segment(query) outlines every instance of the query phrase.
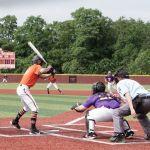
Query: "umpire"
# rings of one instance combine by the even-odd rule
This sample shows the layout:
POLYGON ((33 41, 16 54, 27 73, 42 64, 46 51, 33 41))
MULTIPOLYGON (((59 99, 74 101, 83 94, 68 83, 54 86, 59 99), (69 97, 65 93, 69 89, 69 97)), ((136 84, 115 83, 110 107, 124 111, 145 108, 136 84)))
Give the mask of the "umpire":
POLYGON ((150 92, 149 92, 143 88, 145 87, 142 86, 137 82, 133 80, 129 79, 129 75, 128 72, 123 69, 119 69, 114 76, 117 84, 117 91, 122 98, 125 99, 126 102, 123 106, 116 109, 114 109, 113 115, 114 133, 115 131, 114 136, 113 135, 110 139, 111 142, 124 142, 125 140, 125 136, 124 131, 122 127, 123 117, 126 116, 133 115, 131 116, 136 117, 139 121, 144 131, 145 135, 145 140, 150 140, 150 120, 147 116, 148 112, 150 112, 150 92))

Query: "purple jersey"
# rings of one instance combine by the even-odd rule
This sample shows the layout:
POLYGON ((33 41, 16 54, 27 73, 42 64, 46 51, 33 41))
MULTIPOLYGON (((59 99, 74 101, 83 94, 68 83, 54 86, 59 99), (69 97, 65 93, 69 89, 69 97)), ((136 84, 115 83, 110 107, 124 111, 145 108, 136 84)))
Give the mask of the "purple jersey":
POLYGON ((107 75, 105 78, 107 82, 113 82, 114 81, 114 77, 111 75, 107 75))
POLYGON ((86 102, 82 104, 84 107, 89 108, 90 106, 94 106, 95 108, 99 108, 103 106, 107 108, 111 108, 114 109, 120 107, 120 102, 118 102, 118 100, 112 97, 107 93, 98 93, 96 94, 95 94, 89 97, 86 102))

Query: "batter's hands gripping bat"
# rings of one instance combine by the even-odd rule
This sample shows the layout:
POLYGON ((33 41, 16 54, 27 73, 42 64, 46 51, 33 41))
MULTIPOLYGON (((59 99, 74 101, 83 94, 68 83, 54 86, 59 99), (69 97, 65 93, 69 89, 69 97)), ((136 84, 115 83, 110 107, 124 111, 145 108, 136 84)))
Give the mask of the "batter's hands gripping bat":
POLYGON ((46 60, 45 60, 41 54, 33 44, 29 41, 28 44, 33 51, 46 63, 47 64, 46 60))

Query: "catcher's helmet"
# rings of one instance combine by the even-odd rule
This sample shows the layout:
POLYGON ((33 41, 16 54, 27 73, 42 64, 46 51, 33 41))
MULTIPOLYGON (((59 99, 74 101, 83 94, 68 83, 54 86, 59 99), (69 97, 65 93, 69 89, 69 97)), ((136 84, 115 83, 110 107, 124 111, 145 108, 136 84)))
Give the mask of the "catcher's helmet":
POLYGON ((102 82, 97 82, 93 84, 92 88, 93 94, 95 94, 99 92, 105 92, 105 84, 102 82))
POLYGON ((123 78, 127 78, 128 80, 129 76, 129 73, 125 70, 121 68, 122 69, 120 69, 115 73, 114 77, 117 78, 118 77, 123 78))
POLYGON ((43 64, 43 60, 37 55, 35 55, 32 60, 32 64, 38 64, 39 62, 38 62, 40 59, 41 63, 40 64, 42 65, 43 64))

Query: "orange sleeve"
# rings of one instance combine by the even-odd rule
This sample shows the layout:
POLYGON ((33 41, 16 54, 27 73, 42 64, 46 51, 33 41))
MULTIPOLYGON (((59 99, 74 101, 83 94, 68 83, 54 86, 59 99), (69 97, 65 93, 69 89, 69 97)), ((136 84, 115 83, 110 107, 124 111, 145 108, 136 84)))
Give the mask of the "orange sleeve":
POLYGON ((42 67, 39 65, 37 65, 34 72, 36 75, 39 75, 40 71, 42 67))

